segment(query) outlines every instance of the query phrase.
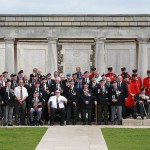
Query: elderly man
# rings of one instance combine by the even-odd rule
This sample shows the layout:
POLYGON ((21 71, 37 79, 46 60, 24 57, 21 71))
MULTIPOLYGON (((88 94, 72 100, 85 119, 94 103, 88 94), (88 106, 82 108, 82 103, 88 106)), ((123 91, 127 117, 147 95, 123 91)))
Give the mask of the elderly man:
POLYGON ((25 89, 23 80, 19 80, 19 86, 17 86, 14 90, 14 94, 16 98, 17 103, 16 104, 17 106, 15 107, 16 111, 15 109, 16 113, 16 117, 17 125, 19 125, 19 115, 20 117, 20 121, 21 125, 25 125, 25 120, 26 104, 26 98, 28 97, 28 93, 26 87, 25 89), (20 108, 20 112, 19 110, 20 108))
POLYGON ((12 126, 13 109, 14 101, 14 97, 13 90, 9 87, 11 87, 11 80, 8 79, 6 82, 6 86, 1 89, 2 102, 3 106, 4 115, 3 124, 4 126, 9 125, 7 126, 12 126))
POLYGON ((50 120, 50 125, 53 126, 55 115, 57 111, 59 113, 61 117, 60 121, 60 125, 62 126, 64 125, 65 111, 65 104, 67 104, 67 99, 63 96, 60 95, 60 91, 58 90, 56 90, 55 93, 55 95, 50 97, 50 98, 48 102, 48 111, 51 119, 50 120))

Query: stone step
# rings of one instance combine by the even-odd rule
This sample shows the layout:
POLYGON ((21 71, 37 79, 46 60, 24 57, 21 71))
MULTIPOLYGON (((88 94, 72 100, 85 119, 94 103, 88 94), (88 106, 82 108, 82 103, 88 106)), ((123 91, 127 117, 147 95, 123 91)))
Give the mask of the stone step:
POLYGON ((122 121, 122 125, 125 126, 150 126, 150 119, 145 119, 147 118, 141 119, 142 118, 138 118, 136 119, 123 119, 122 121))

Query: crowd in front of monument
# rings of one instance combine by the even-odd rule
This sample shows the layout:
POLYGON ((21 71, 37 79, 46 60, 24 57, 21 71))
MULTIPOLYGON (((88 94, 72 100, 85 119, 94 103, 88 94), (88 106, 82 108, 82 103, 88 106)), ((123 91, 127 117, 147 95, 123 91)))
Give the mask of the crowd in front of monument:
POLYGON ((84 125, 90 125, 95 123, 99 125, 103 124, 108 125, 109 121, 113 125, 117 124, 120 125, 122 124, 122 119, 131 118, 135 119, 140 115, 142 119, 149 118, 150 114, 149 112, 150 98, 150 70, 147 71, 147 77, 144 78, 143 82, 137 73, 137 69, 132 70, 133 75, 129 75, 125 67, 121 68, 121 72, 120 75, 116 75, 113 71, 113 67, 109 67, 107 73, 102 75, 100 73, 95 67, 91 68, 91 73, 87 71, 82 72, 81 68, 77 67, 75 73, 67 73, 66 75, 60 74, 56 71, 52 75, 49 73, 46 75, 42 75, 42 72, 36 68, 33 69, 33 73, 29 76, 25 75, 23 70, 21 70, 16 74, 11 74, 9 79, 7 70, 0 75, 0 119, 2 119, 2 126, 25 125, 37 126, 42 125, 49 125, 53 126, 56 122, 60 121, 60 125, 70 124, 77 125, 80 121, 84 125))

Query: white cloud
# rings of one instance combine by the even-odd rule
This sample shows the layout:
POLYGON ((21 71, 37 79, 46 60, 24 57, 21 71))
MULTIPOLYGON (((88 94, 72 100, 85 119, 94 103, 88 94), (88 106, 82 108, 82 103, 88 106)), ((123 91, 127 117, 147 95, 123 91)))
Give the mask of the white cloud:
POLYGON ((127 14, 136 13, 143 14, 150 13, 150 8, 149 10, 150 2, 149 0, 100 0, 10 0, 12 1, 4 0, 0 0, 1 7, 0 12, 2 14, 109 14, 113 13, 114 14, 120 14, 124 13, 127 14))

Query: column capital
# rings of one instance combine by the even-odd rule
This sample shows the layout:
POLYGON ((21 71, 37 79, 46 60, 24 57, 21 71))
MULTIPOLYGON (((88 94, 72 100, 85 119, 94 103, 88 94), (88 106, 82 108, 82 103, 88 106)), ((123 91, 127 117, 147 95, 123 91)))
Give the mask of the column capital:
POLYGON ((141 37, 137 38, 137 41, 140 43, 147 43, 149 39, 150 38, 144 37, 141 37))
POLYGON ((104 43, 106 39, 105 37, 96 37, 95 39, 96 43, 104 43))
POLYGON ((5 42, 12 44, 14 43, 15 39, 16 38, 10 37, 6 37, 4 38, 5 42))
POLYGON ((47 37, 48 43, 56 43, 58 39, 57 37, 47 37))

